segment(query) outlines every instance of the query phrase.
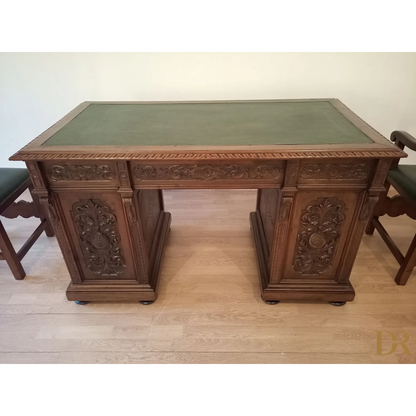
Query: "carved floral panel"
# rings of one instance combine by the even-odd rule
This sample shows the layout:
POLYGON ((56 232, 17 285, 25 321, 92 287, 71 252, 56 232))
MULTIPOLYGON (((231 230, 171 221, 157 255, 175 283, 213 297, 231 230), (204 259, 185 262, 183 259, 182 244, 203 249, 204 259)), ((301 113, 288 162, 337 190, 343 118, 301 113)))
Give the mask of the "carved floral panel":
POLYGON ((328 270, 332 263, 337 243, 340 237, 342 228, 345 218, 345 203, 337 198, 320 198, 309 203, 307 207, 301 213, 293 264, 295 272, 305 275, 317 275, 323 273, 328 270))
POLYGON ((120 238, 117 227, 117 219, 109 206, 97 199, 83 199, 73 205, 72 210, 73 220, 76 226, 81 245, 81 247, 87 267, 93 272, 102 276, 116 276, 124 272, 125 261, 121 253, 120 242, 120 238))

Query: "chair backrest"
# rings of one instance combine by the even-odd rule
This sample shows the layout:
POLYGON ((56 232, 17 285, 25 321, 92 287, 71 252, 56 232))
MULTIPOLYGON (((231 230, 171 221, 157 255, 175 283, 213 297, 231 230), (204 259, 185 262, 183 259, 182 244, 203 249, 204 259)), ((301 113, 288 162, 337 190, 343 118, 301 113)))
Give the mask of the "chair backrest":
MULTIPOLYGON (((397 146, 402 150, 406 147, 407 147, 413 151, 416 151, 416 138, 415 138, 408 133, 404 131, 394 131, 391 133, 390 140, 397 146)), ((399 159, 392 163, 391 169, 397 166, 399 162, 399 159)))

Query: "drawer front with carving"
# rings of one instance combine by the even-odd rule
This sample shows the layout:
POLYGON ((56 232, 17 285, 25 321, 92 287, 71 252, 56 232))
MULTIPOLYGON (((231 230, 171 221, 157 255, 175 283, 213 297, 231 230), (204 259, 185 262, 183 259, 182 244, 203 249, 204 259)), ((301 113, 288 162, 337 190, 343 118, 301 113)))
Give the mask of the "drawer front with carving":
POLYGON ((172 163, 132 163, 131 167, 134 184, 138 187, 143 188, 212 188, 214 183, 214 187, 235 188, 250 188, 257 184, 264 184, 266 187, 275 187, 283 182, 285 161, 267 162, 245 162, 236 163, 225 161, 221 163, 216 162, 210 163, 209 162, 176 164, 172 163))
POLYGON ((300 184, 335 184, 341 186, 345 184, 366 184, 373 175, 374 165, 374 161, 369 161, 365 160, 361 161, 344 159, 346 160, 328 160, 319 159, 315 160, 303 160, 300 165, 297 183, 300 184))
POLYGON ((115 187, 119 186, 118 172, 114 161, 106 161, 96 160, 94 161, 65 161, 43 162, 43 168, 51 188, 76 187, 115 187))

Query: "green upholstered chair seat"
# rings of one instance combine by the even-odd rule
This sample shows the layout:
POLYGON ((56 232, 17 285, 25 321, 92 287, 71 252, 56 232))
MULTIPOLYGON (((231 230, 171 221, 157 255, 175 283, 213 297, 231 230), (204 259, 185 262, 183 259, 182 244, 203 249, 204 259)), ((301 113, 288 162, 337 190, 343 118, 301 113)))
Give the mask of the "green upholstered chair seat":
POLYGON ((29 178, 29 174, 26 168, 0 168, 0 204, 6 200, 13 192, 29 178))
POLYGON ((399 185, 412 199, 416 200, 416 165, 400 165, 393 169, 389 173, 389 177, 399 185))

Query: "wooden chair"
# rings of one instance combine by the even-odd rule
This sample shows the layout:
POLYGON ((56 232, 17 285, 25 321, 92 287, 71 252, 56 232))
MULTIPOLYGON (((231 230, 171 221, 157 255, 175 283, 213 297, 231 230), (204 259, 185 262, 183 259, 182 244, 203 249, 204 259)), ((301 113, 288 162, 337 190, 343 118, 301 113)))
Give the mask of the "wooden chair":
MULTIPOLYGON (((416 264, 416 233, 405 256, 401 252, 380 222, 379 217, 386 214, 392 217, 396 217, 400 215, 407 214, 411 219, 416 219, 416 165, 405 165, 399 164, 397 160, 393 164, 389 172, 385 185, 386 190, 380 198, 374 210, 372 219, 368 224, 366 230, 366 234, 372 234, 376 228, 392 253, 400 265, 400 268, 395 278, 396 285, 405 285, 411 274, 416 264), (399 194, 391 198, 386 195, 391 185, 399 194)), ((394 131, 391 135, 391 140, 402 150, 406 147, 416 152, 416 139, 406 132, 402 131, 394 131)))
POLYGON ((20 215, 25 218, 36 217, 42 219, 40 224, 17 253, 13 247, 2 223, 0 219, 0 260, 6 260, 15 278, 22 281, 26 274, 20 262, 44 230, 49 237, 54 235, 53 229, 48 218, 45 214, 37 196, 32 194, 33 202, 22 201, 14 202, 27 188, 30 192, 34 189, 27 170, 19 168, 0 168, 0 215, 9 218, 15 218, 20 215))

